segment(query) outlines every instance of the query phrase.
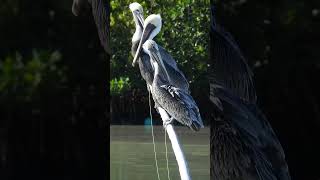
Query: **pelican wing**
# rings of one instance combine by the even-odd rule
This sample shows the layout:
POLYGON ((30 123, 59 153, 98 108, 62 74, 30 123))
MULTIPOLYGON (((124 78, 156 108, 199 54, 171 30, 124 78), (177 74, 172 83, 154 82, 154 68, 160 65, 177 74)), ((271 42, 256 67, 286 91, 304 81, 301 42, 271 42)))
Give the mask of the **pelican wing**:
POLYGON ((257 148, 261 149, 261 150, 263 154, 269 161, 273 168, 273 172, 277 178, 277 179, 286 180, 291 180, 288 167, 285 158, 285 154, 281 145, 276 135, 266 117, 256 105, 247 105, 249 110, 254 117, 256 117, 257 118, 251 120, 253 121, 257 121, 260 125, 260 129, 258 129, 259 135, 258 134, 258 139, 252 139, 255 144, 257 148), (256 142, 260 141, 260 143, 256 142))
POLYGON ((285 155, 282 147, 279 141, 272 128, 265 117, 255 105, 248 105, 246 107, 249 118, 245 119, 245 117, 240 115, 234 110, 235 114, 232 117, 232 124, 237 128, 241 135, 241 139, 245 140, 244 142, 249 146, 250 146, 254 154, 255 159, 257 160, 255 165, 256 171, 259 175, 261 179, 268 179, 290 180, 289 170, 285 159, 285 155), (253 134, 252 128, 256 129, 255 130, 255 134, 253 134))
POLYGON ((188 81, 185 76, 183 72, 179 69, 176 62, 173 58, 164 48, 159 45, 158 44, 160 54, 161 54, 162 59, 166 67, 167 71, 170 71, 169 74, 176 77, 172 77, 173 80, 177 78, 179 79, 179 82, 172 82, 175 83, 179 83, 179 88, 182 88, 187 90, 188 93, 189 91, 189 85, 188 81))
MULTIPOLYGON (((180 103, 184 105, 188 109, 188 113, 192 120, 198 123, 199 125, 199 126, 203 127, 203 123, 201 118, 199 110, 196 103, 190 94, 189 95, 186 91, 182 90, 179 88, 174 87, 170 85, 162 85, 161 88, 163 88, 168 92, 169 92, 172 97, 180 103)), ((188 125, 192 124, 193 123, 189 122, 188 125)))
MULTIPOLYGON (((236 176, 228 179, 242 179, 241 176, 245 179, 276 180, 290 180, 290 176, 282 147, 278 139, 267 120, 263 114, 256 105, 256 96, 252 79, 253 74, 247 64, 238 46, 232 36, 222 28, 216 24, 212 16, 211 33, 211 48, 213 52, 213 70, 210 75, 210 99, 220 110, 222 120, 220 120, 221 124, 228 126, 228 128, 221 127, 221 136, 225 141, 222 142, 218 140, 216 142, 226 146, 229 150, 222 159, 225 159, 228 164, 222 168, 240 169, 235 173, 231 174, 236 176), (245 147, 239 152, 240 146, 245 147), (227 156, 236 158, 231 159, 227 159, 227 156), (237 145, 232 144, 237 141, 237 145), (247 175, 242 174, 247 173, 247 175)), ((231 175, 230 171, 221 174, 231 175)), ((215 172, 221 172, 225 169, 219 170, 215 172)), ((220 126, 216 124, 214 127, 220 126)))
POLYGON ((238 180, 242 179, 249 180, 277 180, 275 176, 272 171, 272 167, 268 161, 266 161, 264 155, 262 155, 251 146, 244 142, 240 134, 231 126, 224 120, 213 121, 215 124, 213 132, 214 140, 211 139, 211 160, 213 164, 211 170, 213 179, 230 179, 238 180))
POLYGON ((171 85, 162 85, 161 87, 165 89, 170 93, 172 97, 179 101, 179 102, 188 106, 189 107, 191 107, 195 105, 196 104, 192 97, 191 96, 180 89, 175 87, 171 85))
POLYGON ((109 21, 108 16, 109 18, 110 7, 108 2, 103 0, 88 0, 90 1, 84 0, 73 0, 73 5, 72 10, 76 17, 88 2, 91 4, 91 8, 92 12, 95 22, 97 28, 100 41, 100 42, 104 49, 109 55, 111 52, 109 44, 110 41, 109 36, 110 35, 109 28, 109 21))
POLYGON ((163 60, 164 61, 168 64, 175 69, 178 69, 177 64, 175 60, 173 58, 162 46, 158 45, 159 51, 163 60))
POLYGON ((249 103, 256 103, 256 94, 252 78, 253 74, 248 65, 237 44, 229 32, 225 31, 222 27, 216 24, 212 14, 212 19, 210 36, 211 40, 210 42, 212 55, 212 70, 210 73, 210 77, 211 83, 215 84, 223 88, 227 89, 235 95, 239 97, 249 103))
POLYGON ((267 179, 271 179, 290 180, 289 170, 285 159, 285 155, 282 147, 277 137, 268 121, 264 115, 256 105, 257 104, 247 104, 242 100, 225 90, 221 89, 215 94, 222 103, 224 108, 225 119, 232 125, 236 132, 240 135, 239 139, 249 148, 251 149, 252 153, 250 153, 253 161, 256 161, 249 166, 254 167, 256 172, 262 180, 267 179))
POLYGON ((109 28, 109 22, 108 15, 110 11, 109 3, 107 1, 101 0, 91 0, 92 10, 93 15, 98 31, 99 37, 101 44, 104 48, 106 52, 110 54, 111 52, 109 44, 110 40, 109 39, 110 35, 109 28))
POLYGON ((214 134, 212 135, 215 140, 212 140, 211 144, 213 149, 218 149, 213 153, 212 160, 215 165, 212 170, 213 172, 213 176, 217 178, 234 179, 246 179, 251 180, 255 179, 264 180, 290 180, 289 170, 285 160, 285 156, 282 147, 268 122, 260 111, 254 106, 243 104, 241 111, 232 105, 230 109, 225 103, 223 108, 227 111, 229 111, 213 121, 212 125, 214 134), (247 115, 243 115, 243 110, 247 110, 247 115))

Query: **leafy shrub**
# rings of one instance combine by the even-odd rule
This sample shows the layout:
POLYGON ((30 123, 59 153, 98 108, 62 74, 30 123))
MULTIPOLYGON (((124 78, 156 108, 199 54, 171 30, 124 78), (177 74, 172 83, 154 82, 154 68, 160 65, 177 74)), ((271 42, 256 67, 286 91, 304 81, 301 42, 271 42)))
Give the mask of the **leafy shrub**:
POLYGON ((113 95, 119 95, 129 90, 130 90, 131 86, 130 82, 128 77, 124 78, 125 77, 120 77, 119 79, 115 78, 111 80, 110 81, 110 94, 113 95))
POLYGON ((0 89, 2 97, 5 97, 9 95, 19 95, 26 100, 30 98, 30 96, 36 92, 42 83, 46 83, 48 81, 52 81, 56 83, 62 83, 66 81, 66 78, 64 74, 64 68, 58 68, 57 65, 61 58, 61 54, 57 51, 52 52, 46 51, 42 51, 34 50, 31 57, 23 57, 17 52, 13 55, 9 55, 3 60, 0 59, 0 89))

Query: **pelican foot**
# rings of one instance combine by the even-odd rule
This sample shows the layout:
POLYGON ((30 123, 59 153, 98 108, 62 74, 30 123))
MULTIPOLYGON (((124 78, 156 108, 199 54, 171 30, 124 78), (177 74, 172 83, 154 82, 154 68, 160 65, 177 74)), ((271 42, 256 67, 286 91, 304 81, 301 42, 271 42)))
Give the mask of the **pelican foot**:
POLYGON ((160 113, 156 105, 155 105, 154 109, 155 108, 157 113, 160 114, 160 113))
POLYGON ((159 113, 158 107, 161 107, 156 101, 154 107, 155 108, 158 113, 159 113))
POLYGON ((168 119, 163 121, 163 126, 166 130, 167 125, 171 124, 173 122, 174 118, 172 117, 171 117, 168 119))

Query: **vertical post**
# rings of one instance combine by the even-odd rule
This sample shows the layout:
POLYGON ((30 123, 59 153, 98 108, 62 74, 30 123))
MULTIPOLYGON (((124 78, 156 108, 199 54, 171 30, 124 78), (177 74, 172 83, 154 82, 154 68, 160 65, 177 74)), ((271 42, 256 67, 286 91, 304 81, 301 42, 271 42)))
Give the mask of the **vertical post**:
MULTIPOLYGON (((170 124, 169 124, 164 128, 166 128, 166 132, 167 132, 170 139, 173 150, 178 164, 181 180, 191 180, 191 176, 190 176, 187 162, 185 159, 184 155, 179 142, 176 134, 172 125, 170 124)), ((167 113, 163 108, 159 107, 158 106, 158 111, 160 114, 163 122, 164 122, 170 119, 167 113)))

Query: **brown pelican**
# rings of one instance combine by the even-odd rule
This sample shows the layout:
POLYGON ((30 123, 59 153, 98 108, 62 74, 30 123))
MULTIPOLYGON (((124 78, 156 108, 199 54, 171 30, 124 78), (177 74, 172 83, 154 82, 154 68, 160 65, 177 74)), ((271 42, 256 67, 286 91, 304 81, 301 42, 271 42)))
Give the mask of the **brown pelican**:
POLYGON ((213 68, 210 77, 210 99, 216 107, 211 122, 211 135, 210 139, 211 143, 211 153, 210 157, 211 165, 211 173, 212 179, 221 180, 291 180, 283 149, 277 137, 268 121, 264 115, 256 105, 256 95, 252 81, 252 74, 238 46, 232 36, 221 27, 215 23, 213 13, 213 6, 211 10, 212 15, 211 30, 210 35, 211 41, 211 49, 213 61, 213 68))
MULTIPOLYGON (((132 38, 132 43, 131 52, 132 56, 135 56, 138 45, 142 35, 143 29, 144 20, 143 15, 143 9, 141 5, 140 4, 135 2, 130 4, 129 7, 133 15, 134 20, 136 28, 135 32, 132 38)), ((153 75, 154 71, 152 66, 150 62, 149 56, 146 53, 142 52, 138 61, 139 63, 139 67, 141 75, 146 82, 147 84, 147 89, 151 91, 151 87, 153 79, 153 75)))
MULTIPOLYGON (((150 63, 149 56, 143 51, 141 51, 141 47, 144 42, 148 39, 152 39, 160 32, 162 24, 160 15, 153 14, 149 16, 143 22, 143 13, 141 5, 137 3, 133 3, 129 6, 132 12, 136 26, 136 30, 133 36, 132 41, 132 48, 131 50, 132 54, 135 54, 133 65, 138 61, 140 70, 142 77, 146 80, 147 84, 151 85, 153 77, 153 70, 149 69, 152 68, 150 63), (141 34, 141 29, 143 30, 141 34)), ((172 57, 165 49, 158 45, 160 53, 163 58, 164 64, 171 78, 171 83, 184 90, 189 93, 189 84, 187 80, 184 75, 177 66, 176 62, 172 57)))
POLYGON ((139 42, 141 38, 143 30, 144 20, 143 14, 143 10, 142 6, 138 3, 134 2, 129 5, 129 7, 132 13, 135 24, 135 32, 132 38, 132 45, 131 52, 133 57, 135 56, 137 48, 138 48, 139 42))
POLYGON ((170 83, 170 77, 163 62, 158 46, 153 40, 147 40, 143 45, 143 50, 149 54, 153 68, 154 66, 154 78, 152 86, 152 91, 154 100, 160 106, 171 116, 171 120, 165 123, 167 124, 171 122, 174 118, 175 119, 182 124, 187 126, 191 129, 195 131, 199 131, 199 129, 204 127, 198 108, 195 102, 190 94, 170 83))
POLYGON ((86 8, 89 3, 91 6, 92 13, 96 24, 101 45, 103 46, 105 51, 110 55, 111 52, 109 44, 109 21, 108 17, 110 11, 109 2, 104 0, 73 0, 72 11, 75 16, 78 16, 81 12, 82 10, 86 8))

